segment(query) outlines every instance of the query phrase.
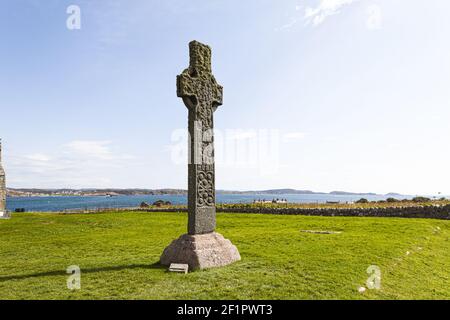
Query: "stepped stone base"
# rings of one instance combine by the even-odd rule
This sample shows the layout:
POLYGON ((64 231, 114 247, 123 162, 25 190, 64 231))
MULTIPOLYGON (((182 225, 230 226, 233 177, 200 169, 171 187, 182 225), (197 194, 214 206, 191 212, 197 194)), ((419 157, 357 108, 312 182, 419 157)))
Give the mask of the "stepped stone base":
POLYGON ((215 232, 211 233, 194 235, 185 234, 171 243, 164 251, 160 259, 160 263, 163 265, 168 266, 172 263, 188 264, 190 270, 211 268, 225 266, 237 261, 241 260, 241 258, 237 248, 232 244, 230 240, 225 239, 221 234, 215 232))

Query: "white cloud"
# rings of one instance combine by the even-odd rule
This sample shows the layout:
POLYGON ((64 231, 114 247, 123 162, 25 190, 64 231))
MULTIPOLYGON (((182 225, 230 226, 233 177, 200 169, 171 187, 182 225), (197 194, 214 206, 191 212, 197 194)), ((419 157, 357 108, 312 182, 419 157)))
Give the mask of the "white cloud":
POLYGON ((73 141, 65 145, 68 150, 68 152, 76 154, 82 156, 86 157, 102 159, 106 160, 114 158, 110 149, 111 141, 86 141, 76 140, 78 141, 73 141))
POLYGON ((287 23, 275 29, 277 31, 285 30, 290 29, 296 24, 297 24, 298 20, 297 18, 291 18, 291 20, 287 23))
POLYGON ((76 140, 63 145, 58 148, 49 154, 39 153, 24 155, 8 156, 7 167, 8 185, 18 187, 70 187, 74 188, 95 187, 114 187, 113 183, 119 183, 113 179, 119 179, 116 172, 121 172, 120 168, 126 168, 129 166, 138 165, 134 156, 117 152, 114 144, 110 141, 84 140, 76 140))
POLYGON ((308 24, 312 24, 313 26, 317 26, 324 22, 328 17, 339 13, 341 8, 348 5, 349 5, 360 0, 320 0, 319 4, 315 7, 306 7, 305 11, 304 18, 308 24))
POLYGON ((102 160, 132 159, 135 157, 127 154, 118 154, 113 152, 112 147, 112 141, 103 141, 81 140, 75 140, 63 146, 66 148, 66 153, 75 155, 86 158, 102 160))
POLYGON ((275 28, 275 31, 288 31, 292 29, 299 21, 306 21, 306 25, 310 25, 317 26, 321 24, 330 16, 338 14, 343 7, 359 1, 361 0, 314 0, 317 4, 316 6, 312 6, 296 5, 295 10, 288 15, 289 21, 279 27, 275 28))
POLYGON ((275 28, 275 31, 289 30, 298 23, 298 21, 300 17, 298 13, 303 9, 303 6, 301 5, 296 5, 295 8, 295 17, 293 14, 291 17, 291 13, 288 13, 288 16, 290 16, 289 20, 290 21, 280 26, 275 28))
POLYGON ((51 158, 47 155, 40 153, 36 153, 38 154, 33 154, 26 156, 29 160, 41 162, 47 162, 51 160, 51 158))

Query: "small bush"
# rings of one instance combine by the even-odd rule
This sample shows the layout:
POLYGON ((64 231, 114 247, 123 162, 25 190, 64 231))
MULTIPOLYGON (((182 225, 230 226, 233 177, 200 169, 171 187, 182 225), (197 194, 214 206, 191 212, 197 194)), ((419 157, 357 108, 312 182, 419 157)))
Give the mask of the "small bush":
POLYGON ((419 203, 430 202, 431 200, 430 198, 424 197, 415 197, 411 200, 414 202, 419 203))
POLYGON ((399 202, 399 200, 391 197, 392 198, 388 198, 387 197, 386 202, 391 203, 399 202))
POLYGON ((366 199, 364 198, 362 198, 357 201, 355 202, 359 204, 365 204, 370 202, 366 199))
POLYGON ((155 201, 153 204, 153 206, 160 207, 165 205, 168 206, 172 205, 170 201, 169 201, 157 200, 159 201, 155 201))

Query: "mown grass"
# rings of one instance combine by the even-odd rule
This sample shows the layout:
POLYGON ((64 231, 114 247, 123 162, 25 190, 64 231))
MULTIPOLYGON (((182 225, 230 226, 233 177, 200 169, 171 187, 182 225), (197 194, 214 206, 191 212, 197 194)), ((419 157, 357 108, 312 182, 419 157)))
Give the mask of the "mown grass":
POLYGON ((198 271, 186 275, 169 273, 157 264, 160 255, 166 246, 186 230, 186 214, 125 212, 84 215, 31 214, 14 214, 12 220, 0 220, 0 299, 450 299, 450 221, 415 219, 285 216, 248 214, 218 214, 218 231, 231 240, 240 250, 242 261, 223 268, 198 271), (381 289, 359 293, 358 288, 365 285, 368 275, 365 270, 371 265, 378 265, 382 272, 381 289), (72 264, 81 267, 81 291, 67 290, 65 269, 72 264), (313 234, 300 232, 300 230, 322 230, 341 231, 341 234, 313 234))

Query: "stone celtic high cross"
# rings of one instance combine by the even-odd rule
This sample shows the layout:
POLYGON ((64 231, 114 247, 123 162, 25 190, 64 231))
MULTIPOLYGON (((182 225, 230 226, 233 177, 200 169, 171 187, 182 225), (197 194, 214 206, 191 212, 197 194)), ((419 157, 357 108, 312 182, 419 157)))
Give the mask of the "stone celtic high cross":
POLYGON ((215 228, 215 176, 214 153, 213 114, 222 103, 223 88, 216 82, 211 70, 211 49, 207 46, 195 41, 189 43, 190 55, 190 63, 189 68, 185 70, 177 78, 177 95, 182 98, 189 111, 188 121, 189 135, 188 194, 188 234, 203 234, 213 232, 215 228))
POLYGON ((188 120, 189 138, 188 185, 188 232, 172 242, 164 251, 160 259, 161 265, 180 264, 188 264, 190 269, 199 269, 224 266, 241 259, 237 248, 228 240, 214 231, 216 226, 214 143, 213 124, 213 114, 222 103, 223 88, 216 82, 211 70, 211 48, 196 41, 192 41, 189 45, 190 53, 190 66, 177 77, 177 95, 182 98, 189 111, 188 120))

